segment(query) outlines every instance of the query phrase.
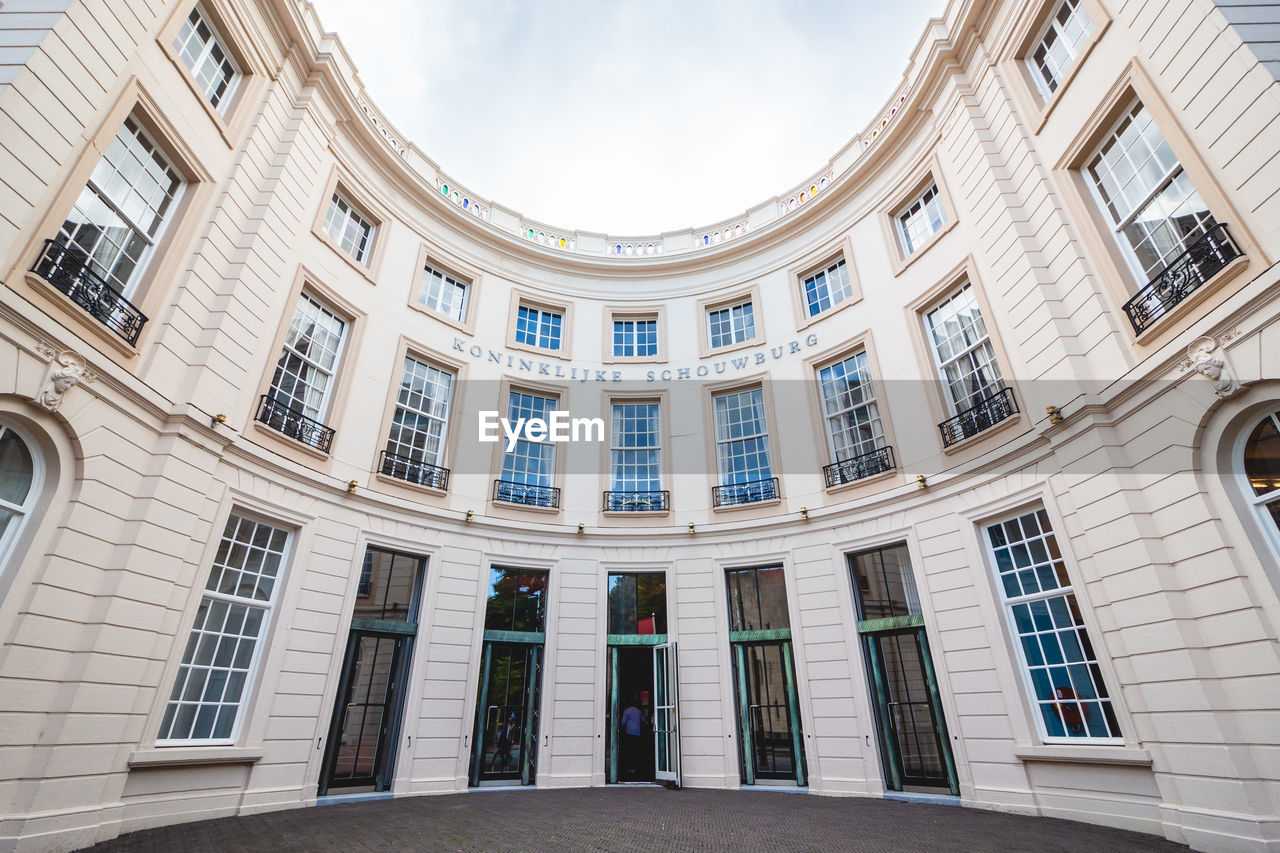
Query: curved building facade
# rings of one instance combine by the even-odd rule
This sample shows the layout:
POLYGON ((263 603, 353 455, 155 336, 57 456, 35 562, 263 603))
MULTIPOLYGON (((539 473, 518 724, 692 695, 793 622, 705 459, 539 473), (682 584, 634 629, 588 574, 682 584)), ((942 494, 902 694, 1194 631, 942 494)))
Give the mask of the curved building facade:
POLYGON ((1127 827, 1214 851, 1280 847, 1280 267, 1280 88, 1271 7, 1184 0, 955 0, 925 30, 885 110, 805 183, 722 223, 652 235, 612 235, 548 226, 467 191, 401 135, 366 97, 350 60, 307 3, 290 0, 77 1, 0 10, 0 247, 0 849, 67 850, 148 826, 322 803, 353 794, 409 796, 499 785, 589 786, 639 780, 706 787, 775 786, 828 795, 918 798, 1127 827))

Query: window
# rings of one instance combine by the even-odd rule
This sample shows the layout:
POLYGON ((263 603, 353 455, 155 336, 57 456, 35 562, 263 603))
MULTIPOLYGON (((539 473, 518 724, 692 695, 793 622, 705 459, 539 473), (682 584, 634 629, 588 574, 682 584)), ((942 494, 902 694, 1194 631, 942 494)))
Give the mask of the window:
POLYGON ((468 285, 427 265, 424 269, 418 297, 418 301, 425 306, 459 322, 465 322, 468 296, 468 285))
POLYGON ((809 316, 814 316, 852 297, 853 292, 845 261, 841 259, 814 273, 804 280, 804 296, 809 316))
POLYGON ((286 531, 232 513, 226 524, 160 727, 158 742, 229 742, 235 739, 256 663, 260 655, 264 628, 269 622, 289 538, 286 531))
POLYGON ((609 573, 608 578, 608 634, 649 635, 666 635, 667 629, 666 587, 664 574, 659 572, 640 573, 609 573))
POLYGON ((611 459, 610 491, 606 494, 605 509, 609 511, 650 511, 667 509, 666 493, 662 491, 660 413, 659 403, 653 402, 626 402, 612 404, 611 459))
POLYGON ((709 344, 712 349, 752 340, 756 337, 752 302, 748 300, 738 305, 708 311, 707 315, 709 344))
POLYGON ((1138 101, 1127 111, 1086 166, 1088 182, 1109 224, 1143 284, 1164 271, 1172 261, 1209 232, 1216 223, 1199 194, 1143 105, 1138 101))
POLYGON ((1246 482, 1246 497, 1256 508, 1260 521, 1280 552, 1280 411, 1267 416, 1250 433, 1243 448, 1242 467, 1246 482))
POLYGON ((1009 629, 1013 633, 1022 670, 1036 708, 1039 730, 1046 740, 1094 739, 1111 740, 1120 738, 1119 725, 1046 511, 1042 509, 985 528, 1009 629))
POLYGON ((239 79, 239 73, 222 40, 198 3, 193 7, 173 43, 173 47, 185 65, 192 73, 199 88, 219 113, 224 112, 239 79))
MULTIPOLYGON (((76 271, 64 268, 73 262, 77 268, 85 266, 126 299, 133 295, 142 272, 184 188, 183 180, 133 119, 129 117, 117 133, 91 175, 55 239, 67 249, 57 264, 63 273, 76 271)), ((54 273, 40 271, 47 278, 54 273)))
POLYGON ((447 487, 447 473, 440 468, 442 459, 450 405, 455 378, 454 374, 410 356, 406 356, 394 414, 381 468, 383 474, 442 489, 447 487))
POLYGON ((337 191, 335 191, 325 221, 325 231, 340 248, 361 264, 367 263, 374 235, 375 227, 349 202, 337 191))
POLYGON ((925 323, 939 373, 946 388, 948 404, 953 414, 970 410, 1004 388, 999 366, 972 285, 967 282, 926 314, 925 323))
MULTIPOLYGON (((559 506, 559 489, 552 487, 555 468, 555 444, 544 439, 535 441, 527 437, 522 428, 513 450, 504 451, 500 479, 495 486, 495 500, 513 503, 553 508, 559 506)), ((558 401, 554 398, 513 390, 509 394, 507 418, 515 426, 534 417, 549 421, 551 412, 555 409, 558 401)))
POLYGON ((273 378, 269 395, 272 401, 316 421, 323 420, 343 344, 347 324, 305 292, 300 295, 273 378))
POLYGON ((774 567, 729 570, 726 574, 731 632, 773 630, 790 628, 784 569, 780 566, 774 567))
POLYGON ((776 479, 772 477, 769 453, 769 439, 765 415, 762 389, 755 388, 713 396, 716 452, 719 484, 713 492, 713 504, 717 506, 769 500, 778 497, 776 479))
POLYGON ((563 313, 522 305, 518 307, 515 337, 516 343, 548 350, 558 350, 562 349, 563 313))
POLYGON ((934 234, 941 230, 946 222, 946 215, 936 183, 930 185, 923 193, 907 205, 896 217, 896 228, 904 257, 914 253, 934 234))
POLYGON ((1092 20, 1078 0, 1064 0, 1046 26, 1043 34, 1026 60, 1031 69, 1033 78, 1046 98, 1057 90, 1063 81, 1066 72, 1077 59, 1094 26, 1092 20))
POLYGON ((2 571, 9 553, 32 509, 40 491, 41 472, 40 457, 34 453, 30 444, 12 428, 0 423, 0 571, 2 571))
POLYGON ((613 323, 613 355, 620 358, 641 357, 652 357, 658 355, 658 322, 656 318, 650 319, 615 319, 613 323))
POLYGON ((825 469, 829 486, 838 485, 888 470, 893 467, 891 455, 879 452, 886 448, 866 351, 859 351, 846 358, 819 369, 818 376, 831 455, 834 464, 825 469))
POLYGON ((856 593, 856 603, 859 621, 879 620, 898 617, 920 616, 922 612, 919 596, 912 570, 908 548, 905 544, 897 544, 849 556, 849 567, 856 593))
POLYGON ((490 590, 486 604, 485 631, 540 633, 545 630, 548 571, 501 568, 490 569, 490 590))

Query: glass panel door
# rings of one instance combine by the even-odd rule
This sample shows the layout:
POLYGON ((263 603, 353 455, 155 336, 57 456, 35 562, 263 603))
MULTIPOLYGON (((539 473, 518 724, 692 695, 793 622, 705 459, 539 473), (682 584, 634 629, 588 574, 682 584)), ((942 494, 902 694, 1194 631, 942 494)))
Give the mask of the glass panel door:
POLYGON ((736 644, 735 655, 739 681, 741 724, 743 728, 743 747, 749 785, 757 779, 794 780, 803 784, 797 756, 799 722, 794 702, 794 691, 787 643, 759 643, 755 644, 736 644))
POLYGON ((472 785, 478 785, 487 781, 506 781, 533 784, 535 775, 538 728, 538 706, 540 694, 541 646, 517 643, 485 642, 477 716, 477 733, 472 762, 472 785))
POLYGON ((400 665, 409 641, 407 637, 373 635, 353 631, 349 638, 345 682, 339 695, 342 701, 327 774, 327 788, 376 785, 391 750, 390 735, 398 702, 400 665))
POLYGON ((900 785, 950 787, 919 638, 920 628, 907 632, 866 636, 870 657, 879 670, 876 680, 877 702, 883 717, 881 731, 886 753, 893 757, 900 785))
POLYGON ((678 714, 678 669, 675 642, 656 646, 653 650, 655 779, 680 784, 680 744, 678 714))

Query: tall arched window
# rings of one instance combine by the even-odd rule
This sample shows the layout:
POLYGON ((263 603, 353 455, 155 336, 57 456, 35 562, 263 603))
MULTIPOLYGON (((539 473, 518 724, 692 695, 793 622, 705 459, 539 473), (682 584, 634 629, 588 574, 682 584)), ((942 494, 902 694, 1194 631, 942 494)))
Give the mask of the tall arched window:
POLYGON ((1266 416, 1249 434, 1243 449, 1243 470, 1246 481, 1246 497, 1255 505, 1260 521, 1280 552, 1280 411, 1266 416))
POLYGON ((32 444, 9 426, 0 422, 0 571, 4 570, 8 556, 39 494, 41 469, 39 456, 34 452, 32 444))

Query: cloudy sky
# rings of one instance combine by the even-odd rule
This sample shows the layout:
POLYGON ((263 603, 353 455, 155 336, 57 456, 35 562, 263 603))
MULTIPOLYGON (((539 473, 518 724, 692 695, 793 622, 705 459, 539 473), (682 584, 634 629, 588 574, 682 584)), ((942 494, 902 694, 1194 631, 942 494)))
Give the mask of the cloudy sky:
POLYGON ((401 132, 470 190, 547 224, 630 237, 707 224, 732 216, 805 180, 871 120, 892 94, 929 17, 941 14, 946 0, 502 0, 315 0, 323 25, 340 34, 372 98, 401 132))

